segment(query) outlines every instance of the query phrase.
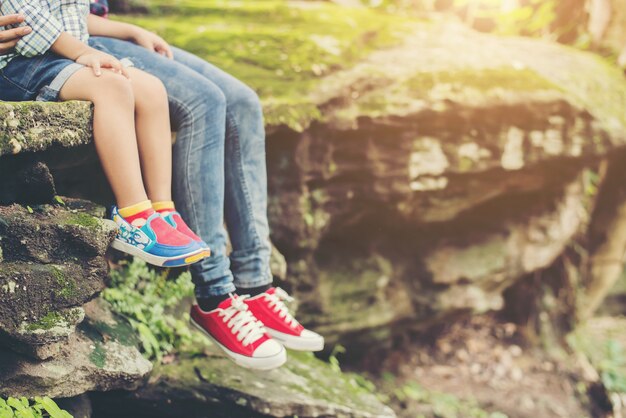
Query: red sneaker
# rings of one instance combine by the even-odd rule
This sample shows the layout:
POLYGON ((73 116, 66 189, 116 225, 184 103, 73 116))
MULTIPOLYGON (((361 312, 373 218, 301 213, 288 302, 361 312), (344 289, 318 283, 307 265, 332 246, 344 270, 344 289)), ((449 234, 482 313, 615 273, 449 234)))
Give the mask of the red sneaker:
POLYGON ((312 331, 306 329, 290 314, 284 301, 289 302, 293 300, 285 291, 279 288, 272 288, 267 291, 256 296, 246 299, 245 302, 250 308, 251 312, 264 324, 267 331, 270 336, 281 343, 287 348, 299 351, 321 351, 324 347, 324 338, 320 335, 312 331))
POLYGON ((197 304, 192 306, 190 322, 214 342, 237 364, 243 367, 260 370, 268 370, 282 366, 286 361, 286 352, 283 346, 273 339, 266 333, 262 323, 253 315, 244 301, 245 297, 231 296, 220 304, 216 309, 209 312, 202 311, 197 304))

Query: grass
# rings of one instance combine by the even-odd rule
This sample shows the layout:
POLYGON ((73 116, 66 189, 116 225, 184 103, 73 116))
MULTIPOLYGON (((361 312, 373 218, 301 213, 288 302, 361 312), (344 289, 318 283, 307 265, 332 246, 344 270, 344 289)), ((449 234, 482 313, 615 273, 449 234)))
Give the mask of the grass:
POLYGON ((169 2, 159 0, 150 2, 150 16, 118 16, 114 18, 132 22, 162 35, 174 45, 197 55, 247 83, 262 97, 266 107, 266 118, 269 125, 285 123, 295 129, 303 129, 308 122, 320 117, 318 108, 312 105, 308 95, 324 76, 340 69, 349 67, 374 50, 397 44, 410 27, 411 20, 366 9, 347 9, 327 3, 298 3, 273 0, 265 1, 222 1, 214 0, 200 1, 188 0, 169 2))
POLYGON ((626 393, 626 339, 624 335, 624 328, 626 324, 626 317, 597 317, 589 320, 568 337, 568 343, 575 351, 583 353, 598 371, 601 379, 608 391, 621 394, 626 393))

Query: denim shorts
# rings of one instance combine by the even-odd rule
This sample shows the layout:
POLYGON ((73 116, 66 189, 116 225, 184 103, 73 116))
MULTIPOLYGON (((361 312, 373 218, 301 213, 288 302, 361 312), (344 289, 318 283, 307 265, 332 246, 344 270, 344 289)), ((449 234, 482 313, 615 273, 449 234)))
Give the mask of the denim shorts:
MULTIPOLYGON (((59 92, 69 78, 84 66, 73 61, 62 57, 52 52, 33 57, 27 57, 19 56, 11 60, 6 67, 0 69, 0 101, 58 101, 59 92)), ((90 46, 103 52, 110 53, 102 44, 90 41, 90 46)), ((125 58, 121 63, 126 66, 132 66, 132 62, 125 58)))

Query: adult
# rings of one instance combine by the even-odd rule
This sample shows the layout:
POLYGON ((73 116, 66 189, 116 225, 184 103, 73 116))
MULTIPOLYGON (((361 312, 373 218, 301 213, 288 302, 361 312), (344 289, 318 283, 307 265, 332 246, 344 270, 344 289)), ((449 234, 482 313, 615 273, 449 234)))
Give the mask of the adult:
MULTIPOLYGON (((172 125, 178 134, 173 150, 173 194, 176 207, 212 250, 212 255, 191 267, 197 302, 191 313, 194 324, 219 343, 226 353, 238 363, 249 367, 266 368, 270 366, 263 361, 264 354, 256 349, 264 339, 272 337, 290 349, 310 351, 322 350, 324 338, 299 324, 288 311, 283 302, 290 298, 283 290, 273 287, 269 261, 271 252, 267 214, 267 184, 264 123, 261 104, 255 92, 245 84, 211 64, 183 50, 170 46, 159 36, 136 26, 120 23, 124 26, 129 41, 93 36, 90 41, 102 45, 114 56, 131 60, 136 67, 154 75, 164 83, 168 92, 172 125), (252 324, 256 319, 264 323, 267 334, 257 335, 252 324), (225 221, 233 251, 227 254, 227 235, 225 221)), ((98 1, 91 9, 96 14, 106 14, 106 2, 98 1)))

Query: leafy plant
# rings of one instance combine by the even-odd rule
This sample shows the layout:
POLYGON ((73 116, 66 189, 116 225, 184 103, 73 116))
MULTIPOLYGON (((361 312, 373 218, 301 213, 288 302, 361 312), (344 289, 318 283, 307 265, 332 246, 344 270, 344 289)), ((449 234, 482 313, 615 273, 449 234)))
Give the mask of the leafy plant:
POLYGON ((338 356, 346 353, 346 348, 341 345, 338 344, 334 346, 332 351, 329 357, 329 362, 331 369, 337 373, 342 373, 341 369, 339 359, 338 361, 338 356))
POLYGON ((624 347, 616 340, 611 339, 606 342, 604 349, 604 358, 599 362, 598 367, 602 381, 607 389, 612 392, 621 393, 626 393, 626 354, 624 351, 624 347))
POLYGON ((584 354, 599 373, 601 381, 609 392, 618 393, 626 393, 626 352, 620 338, 623 329, 621 323, 617 323, 621 326, 615 326, 615 328, 605 325, 590 326, 589 324, 584 325, 568 336, 567 341, 572 350, 584 354))
POLYGON ((192 350, 193 342, 201 337, 191 332, 187 325, 188 317, 186 313, 179 316, 171 313, 184 299, 193 296, 193 286, 189 272, 182 274, 174 279, 169 279, 169 270, 156 270, 149 268, 147 264, 140 260, 135 260, 129 263, 122 264, 120 268, 112 271, 110 275, 112 285, 103 292, 104 299, 111 303, 114 311, 128 319, 133 328, 137 331, 143 352, 147 358, 161 361, 164 355, 177 351, 185 351, 192 350))
POLYGON ((10 397, 7 400, 0 398, 0 418, 72 418, 71 414, 59 408, 57 404, 53 400, 48 397, 36 397, 32 402, 24 397, 18 399, 10 397))

